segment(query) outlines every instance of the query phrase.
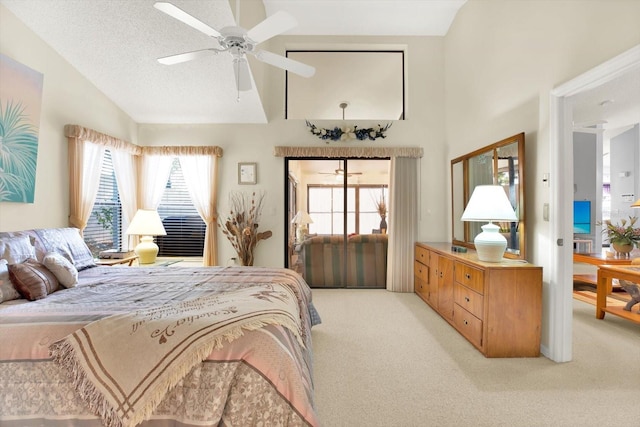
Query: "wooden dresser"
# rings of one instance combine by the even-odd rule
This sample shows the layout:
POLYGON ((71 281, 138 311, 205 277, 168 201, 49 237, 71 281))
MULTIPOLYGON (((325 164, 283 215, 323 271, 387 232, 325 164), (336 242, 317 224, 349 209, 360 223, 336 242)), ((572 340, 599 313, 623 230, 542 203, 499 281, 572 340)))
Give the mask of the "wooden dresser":
POLYGON ((487 357, 539 357, 542 304, 542 268, 523 261, 506 259, 500 263, 481 262, 474 251, 470 250, 466 253, 452 252, 450 243, 425 243, 418 242, 415 246, 414 277, 415 292, 481 352, 487 357))

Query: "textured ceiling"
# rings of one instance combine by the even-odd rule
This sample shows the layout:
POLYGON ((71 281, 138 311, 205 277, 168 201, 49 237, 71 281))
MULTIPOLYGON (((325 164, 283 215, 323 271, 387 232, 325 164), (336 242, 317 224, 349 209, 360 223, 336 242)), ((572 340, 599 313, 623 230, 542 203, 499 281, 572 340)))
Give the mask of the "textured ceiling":
MULTIPOLYGON (((3 5, 13 13, 133 119, 140 123, 266 123, 267 119, 257 89, 240 93, 240 101, 236 92, 230 56, 222 54, 170 66, 159 64, 155 58, 218 46, 216 41, 155 9, 153 0, 0 0, 3 5)), ((244 17, 257 18, 256 23, 279 10, 286 10, 296 18, 299 25, 286 35, 347 34, 370 35, 445 35, 458 9, 467 0, 264 0, 244 0, 240 2, 241 23, 244 17)), ((236 3, 223 0, 170 0, 174 4, 217 30, 235 24, 236 3)), ((250 63, 255 76, 257 63, 250 63)))

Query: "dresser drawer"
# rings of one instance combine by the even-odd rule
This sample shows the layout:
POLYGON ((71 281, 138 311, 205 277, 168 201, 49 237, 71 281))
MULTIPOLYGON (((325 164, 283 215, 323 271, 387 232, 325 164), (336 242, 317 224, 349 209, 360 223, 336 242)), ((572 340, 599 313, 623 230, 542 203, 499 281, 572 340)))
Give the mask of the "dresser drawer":
POLYGON ((429 277, 429 267, 417 261, 414 261, 414 276, 418 279, 423 280, 424 282, 428 283, 429 277))
POLYGON ((414 280, 414 292, 422 295, 427 296, 429 291, 427 282, 417 277, 414 280))
POLYGON ((453 322, 457 330, 471 342, 477 346, 482 348, 482 328, 483 322, 474 316, 469 312, 457 304, 454 304, 453 322))
POLYGON ((425 265, 429 265, 429 250, 426 249, 419 246, 415 246, 415 260, 425 265))
POLYGON ((454 302, 462 307, 478 318, 483 319, 484 296, 458 283, 455 283, 454 288, 454 302))
POLYGON ((481 294, 485 293, 484 292, 484 273, 483 271, 460 262, 456 262, 455 267, 455 281, 481 294))

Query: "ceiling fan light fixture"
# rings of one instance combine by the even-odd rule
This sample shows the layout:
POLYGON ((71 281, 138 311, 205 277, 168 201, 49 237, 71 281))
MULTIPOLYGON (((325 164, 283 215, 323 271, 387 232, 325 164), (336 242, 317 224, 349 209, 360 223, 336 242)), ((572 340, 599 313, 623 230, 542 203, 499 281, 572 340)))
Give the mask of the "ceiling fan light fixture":
MULTIPOLYGON (((283 11, 276 12, 256 25, 248 31, 238 25, 224 27, 219 31, 211 27, 169 2, 155 2, 154 7, 158 10, 179 21, 207 35, 216 39, 221 49, 211 48, 200 51, 183 53, 160 58, 158 61, 163 64, 168 65, 189 61, 203 56, 200 52, 212 51, 216 52, 229 52, 234 59, 234 68, 238 92, 251 90, 250 70, 246 61, 246 54, 253 54, 259 61, 305 77, 312 77, 315 73, 316 68, 268 51, 255 51, 256 45, 285 32, 296 26, 297 22, 294 17, 283 11)), ((236 1, 236 15, 239 23, 239 0, 236 1)))

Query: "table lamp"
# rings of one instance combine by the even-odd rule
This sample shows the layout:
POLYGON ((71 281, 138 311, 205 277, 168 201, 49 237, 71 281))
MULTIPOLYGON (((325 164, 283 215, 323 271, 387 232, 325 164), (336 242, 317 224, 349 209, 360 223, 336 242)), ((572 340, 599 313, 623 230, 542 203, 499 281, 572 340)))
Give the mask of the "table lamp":
POLYGON ((157 245, 154 241, 153 236, 166 235, 166 231, 156 210, 138 209, 125 234, 132 235, 141 235, 141 241, 134 250, 139 259, 139 264, 150 264, 155 262, 159 249, 157 245))
POLYGON ((501 262, 507 245, 507 241, 505 237, 499 233, 499 227, 491 221, 518 221, 515 212, 502 186, 496 185, 480 185, 475 187, 472 195, 465 209, 461 218, 462 221, 470 221, 483 222, 488 221, 488 223, 481 227, 483 231, 475 237, 474 242, 479 261, 494 262, 501 262))
POLYGON ((305 211, 299 210, 292 220, 292 224, 296 224, 296 240, 298 243, 303 241, 305 237, 308 233, 308 224, 313 223, 313 221, 309 215, 305 211))

